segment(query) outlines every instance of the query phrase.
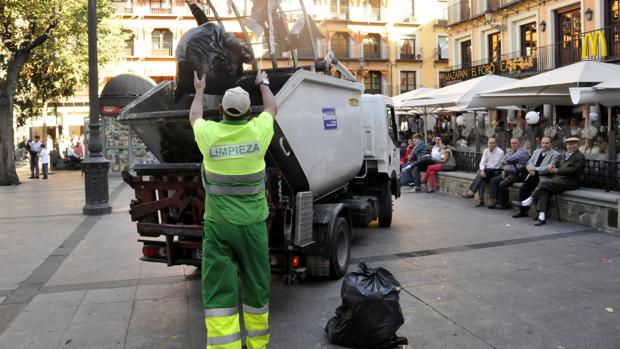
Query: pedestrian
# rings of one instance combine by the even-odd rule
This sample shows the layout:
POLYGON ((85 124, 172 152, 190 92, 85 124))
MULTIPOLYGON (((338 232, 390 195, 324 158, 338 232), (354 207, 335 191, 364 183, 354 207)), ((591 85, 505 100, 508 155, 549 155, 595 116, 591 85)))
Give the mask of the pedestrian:
POLYGON ((48 172, 49 158, 49 154, 47 148, 45 144, 41 144, 41 149, 40 153, 42 166, 42 175, 43 175, 42 179, 48 179, 48 172))
POLYGON ((41 149, 40 135, 35 135, 34 140, 27 143, 27 148, 29 152, 30 158, 30 166, 31 174, 30 178, 32 179, 39 178, 39 168, 38 164, 39 156, 41 149))
POLYGON ((243 316, 247 336, 246 343, 249 349, 266 349, 269 342, 268 316, 271 279, 266 221, 268 212, 264 186, 265 166, 264 157, 274 133, 274 119, 277 109, 275 99, 270 89, 266 73, 259 70, 255 81, 261 91, 264 110, 255 118, 248 120, 251 111, 249 94, 239 86, 225 91, 220 107, 223 119, 220 123, 203 119, 203 99, 206 75, 201 78, 194 72, 195 95, 191 106, 189 118, 194 131, 195 140, 203 156, 202 175, 205 191, 205 205, 202 266, 202 294, 207 332, 207 348, 238 349, 242 346, 239 318, 239 282, 242 286, 243 316))
POLYGON ((507 150, 505 159, 502 160, 503 170, 500 176, 495 177, 490 181, 491 195, 492 201, 488 207, 490 209, 510 209, 509 196, 508 190, 512 184, 524 181, 528 173, 526 168, 529 158, 529 153, 525 148, 521 147, 521 143, 519 139, 514 137, 510 139, 511 148, 507 150))
POLYGON ((22 139, 22 141, 18 143, 17 155, 17 159, 20 161, 24 161, 25 160, 25 156, 27 144, 27 138, 24 136, 22 139))

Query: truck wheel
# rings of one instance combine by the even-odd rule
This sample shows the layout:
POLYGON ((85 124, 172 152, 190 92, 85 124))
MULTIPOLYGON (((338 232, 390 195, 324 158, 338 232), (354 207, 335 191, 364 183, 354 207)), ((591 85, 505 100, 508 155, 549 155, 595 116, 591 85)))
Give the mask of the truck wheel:
POLYGON ((392 195, 390 189, 389 183, 385 185, 379 199, 379 216, 378 218, 380 227, 389 227, 391 226, 393 210, 392 205, 392 195))
POLYGON ((338 279, 345 275, 346 271, 347 271, 350 257, 350 241, 351 234, 349 225, 345 218, 340 217, 329 234, 329 239, 328 256, 330 264, 330 277, 334 279, 338 279))

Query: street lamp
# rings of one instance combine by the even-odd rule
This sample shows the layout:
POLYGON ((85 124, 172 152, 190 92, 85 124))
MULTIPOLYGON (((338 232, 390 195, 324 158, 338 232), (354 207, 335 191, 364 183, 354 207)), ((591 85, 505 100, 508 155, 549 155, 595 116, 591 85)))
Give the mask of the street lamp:
POLYGON ((102 152, 103 148, 101 140, 99 117, 98 78, 97 40, 96 25, 96 0, 88 0, 88 20, 89 90, 89 132, 88 155, 82 163, 85 183, 85 195, 86 203, 83 209, 83 215, 102 215, 111 213, 113 207, 109 204, 108 179, 109 161, 103 156, 102 152))

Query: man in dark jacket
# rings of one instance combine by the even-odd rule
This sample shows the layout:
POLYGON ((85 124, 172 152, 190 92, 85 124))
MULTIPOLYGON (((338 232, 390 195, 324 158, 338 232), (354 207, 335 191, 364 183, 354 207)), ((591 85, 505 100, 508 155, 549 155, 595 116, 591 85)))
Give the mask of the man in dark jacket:
POLYGON ((548 171, 554 175, 550 181, 545 181, 540 183, 530 197, 522 201, 513 201, 514 205, 522 208, 531 206, 533 200, 537 200, 537 209, 539 216, 535 225, 540 226, 546 223, 545 213, 548 207, 549 198, 553 195, 561 193, 565 191, 578 189, 580 187, 579 182, 579 178, 582 173, 585 166, 585 157, 578 149, 580 140, 576 137, 565 138, 566 150, 565 154, 561 155, 559 163, 557 167, 553 164, 548 165, 548 171))

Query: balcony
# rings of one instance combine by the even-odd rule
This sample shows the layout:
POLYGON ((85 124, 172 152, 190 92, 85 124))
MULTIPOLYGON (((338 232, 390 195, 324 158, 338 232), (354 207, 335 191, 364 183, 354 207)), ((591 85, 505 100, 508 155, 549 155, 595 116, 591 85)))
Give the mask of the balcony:
POLYGON ((111 8, 113 9, 115 14, 132 14, 133 10, 133 2, 130 0, 124 0, 120 1, 111 1, 110 4, 111 8))
POLYGON ((454 3, 447 8, 447 25, 449 26, 481 16, 488 11, 495 11, 519 2, 522 0, 462 0, 454 3))
POLYGON ((121 54, 126 57, 130 57, 134 56, 134 49, 132 44, 131 46, 127 46, 122 48, 121 50, 121 54))
POLYGON ((163 43, 158 43, 154 45, 151 49, 151 56, 156 57, 169 57, 173 55, 172 48, 173 45, 172 42, 161 42, 163 43))
POLYGON ((363 59, 368 60, 388 60, 388 45, 363 45, 362 47, 363 55, 363 59))
POLYGON ((331 6, 329 12, 326 17, 329 19, 346 20, 349 18, 348 13, 348 7, 342 6, 331 6))
POLYGON ((335 56, 340 60, 344 60, 355 59, 359 58, 359 54, 356 53, 353 46, 349 45, 336 45, 332 44, 331 49, 335 56))
POLYGON ((493 11, 509 6, 516 3, 520 2, 522 0, 488 0, 488 8, 493 11))
POLYGON ((423 59, 423 51, 421 47, 417 47, 412 50, 402 50, 399 46, 398 58, 399 60, 408 61, 422 61, 423 59))
POLYGON ((150 1, 149 4, 149 14, 160 15, 172 14, 172 6, 170 2, 168 1, 150 1))

